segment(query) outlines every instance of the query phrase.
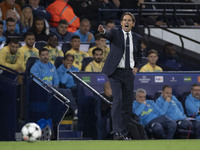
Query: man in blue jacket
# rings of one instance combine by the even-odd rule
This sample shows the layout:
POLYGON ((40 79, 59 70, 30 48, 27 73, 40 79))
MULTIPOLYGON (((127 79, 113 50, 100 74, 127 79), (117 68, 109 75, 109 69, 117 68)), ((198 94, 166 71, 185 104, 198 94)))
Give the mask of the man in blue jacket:
POLYGON ((196 118, 198 120, 200 120, 200 85, 195 83, 194 85, 193 83, 191 90, 191 94, 188 96, 187 97, 185 101, 185 104, 186 112, 188 116, 196 118))
POLYGON ((139 116, 140 122, 141 124, 145 126, 145 129, 147 132, 151 130, 155 138, 166 139, 172 139, 174 134, 176 130, 176 122, 175 122, 164 115, 164 114, 156 105, 153 100, 146 100, 146 92, 145 90, 140 88, 141 89, 137 89, 136 94, 136 101, 133 102, 133 113, 139 116), (165 134, 165 129, 168 132, 166 133, 165 134))
POLYGON ((183 107, 180 101, 173 95, 172 94, 172 88, 169 86, 164 86, 162 89, 162 93, 161 95, 156 101, 157 106, 162 110, 163 110, 164 114, 171 119, 177 122, 177 128, 189 130, 190 129, 194 130, 196 138, 200 139, 200 122, 193 118, 187 118, 187 116, 185 115, 183 107))
POLYGON ((45 48, 41 49, 40 48, 39 54, 39 58, 32 67, 30 71, 33 74, 42 80, 47 84, 52 85, 61 93, 70 100, 70 106, 74 112, 74 119, 78 119, 77 118, 78 111, 76 103, 73 97, 72 93, 70 89, 65 89, 59 88, 59 78, 57 74, 55 66, 51 63, 49 61, 49 50, 45 48))

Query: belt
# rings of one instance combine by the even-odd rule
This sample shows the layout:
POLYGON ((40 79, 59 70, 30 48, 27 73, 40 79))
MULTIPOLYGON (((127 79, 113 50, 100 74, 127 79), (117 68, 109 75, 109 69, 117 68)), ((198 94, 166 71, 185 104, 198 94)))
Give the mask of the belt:
POLYGON ((116 69, 127 71, 132 71, 134 69, 130 68, 118 68, 116 69))

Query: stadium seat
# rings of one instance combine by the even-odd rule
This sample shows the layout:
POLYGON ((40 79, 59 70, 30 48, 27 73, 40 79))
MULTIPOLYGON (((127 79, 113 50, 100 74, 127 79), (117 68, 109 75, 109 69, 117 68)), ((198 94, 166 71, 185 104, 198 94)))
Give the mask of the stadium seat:
POLYGON ((84 58, 83 58, 82 62, 82 66, 81 71, 84 71, 85 67, 94 59, 91 57, 86 57, 84 58))
POLYGON ((47 44, 45 41, 37 41, 35 44, 35 48, 37 48, 39 50, 44 47, 48 45, 47 44))
POLYGON ((30 73, 30 70, 33 65, 36 61, 36 60, 40 59, 36 57, 29 57, 26 64, 26 68, 25 72, 28 73, 30 73))
POLYGON ((54 64, 56 68, 56 69, 62 64, 63 58, 64 57, 57 57, 54 64))
POLYGON ((71 49, 71 44, 69 43, 63 43, 62 46, 62 50, 64 54, 64 56, 66 52, 71 49))

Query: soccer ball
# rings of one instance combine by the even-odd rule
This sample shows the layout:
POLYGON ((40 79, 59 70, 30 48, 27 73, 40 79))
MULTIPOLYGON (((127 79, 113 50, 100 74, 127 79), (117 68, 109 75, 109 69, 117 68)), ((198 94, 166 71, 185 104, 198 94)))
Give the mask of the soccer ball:
POLYGON ((35 123, 28 123, 24 125, 21 130, 22 136, 24 141, 33 142, 34 142, 40 139, 42 133, 40 128, 39 125, 38 125, 35 123))

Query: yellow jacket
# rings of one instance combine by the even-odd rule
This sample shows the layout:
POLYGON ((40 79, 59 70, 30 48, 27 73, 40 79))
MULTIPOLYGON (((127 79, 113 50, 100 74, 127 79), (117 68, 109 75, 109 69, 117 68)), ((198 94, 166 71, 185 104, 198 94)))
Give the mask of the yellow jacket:
POLYGON ((57 57, 64 57, 64 55, 62 51, 63 50, 59 50, 50 46, 45 46, 44 48, 48 49, 49 51, 49 61, 53 64, 54 64, 57 57))
POLYGON ((11 54, 10 51, 9 46, 7 46, 3 47, 0 51, 0 64, 9 68, 15 70, 19 72, 23 72, 25 71, 23 67, 23 57, 21 53, 20 54, 19 49, 15 54, 11 54))
POLYGON ((163 71, 162 68, 156 65, 154 69, 150 64, 151 63, 148 63, 142 67, 139 72, 162 72, 163 71))
POLYGON ((74 56, 74 61, 73 65, 79 69, 80 71, 82 67, 82 61, 84 57, 89 57, 88 53, 84 52, 79 50, 80 51, 77 51, 73 49, 72 49, 68 51, 67 51, 65 55, 68 54, 70 54, 74 56))
POLYGON ((85 69, 86 72, 101 72, 103 68, 104 64, 104 62, 96 63, 94 60, 88 64, 85 69))
POLYGON ((31 48, 29 48, 25 45, 19 48, 19 52, 22 54, 23 58, 23 63, 24 69, 24 71, 26 67, 26 63, 29 57, 39 57, 39 50, 38 49, 34 47, 30 49, 31 48))

